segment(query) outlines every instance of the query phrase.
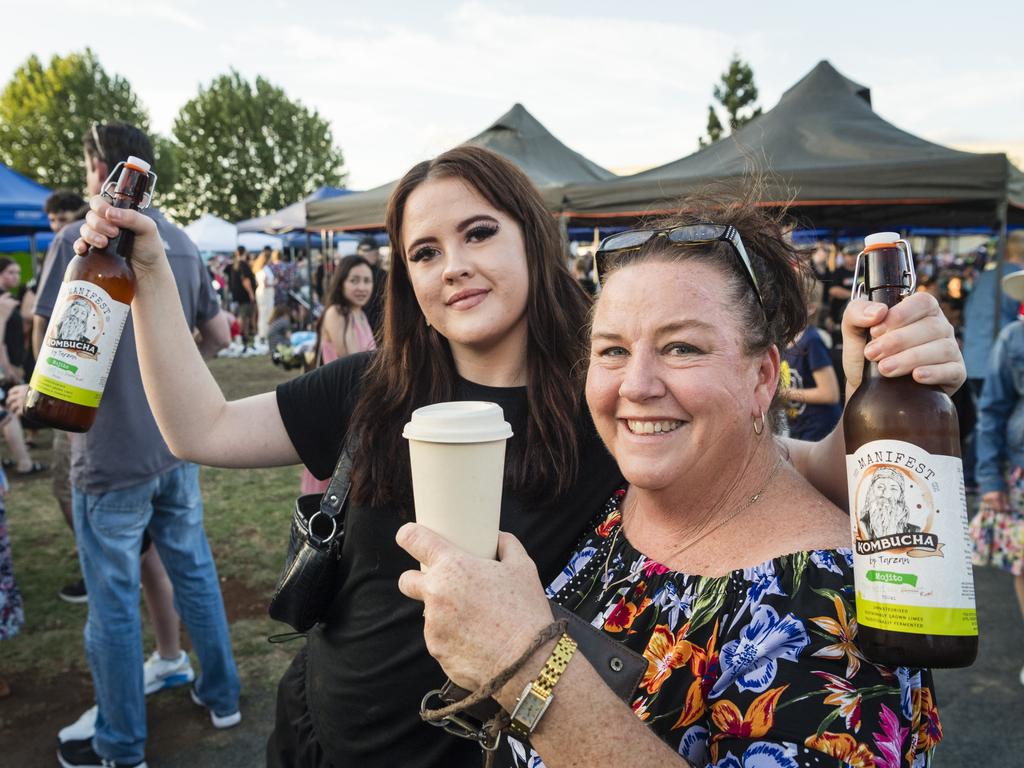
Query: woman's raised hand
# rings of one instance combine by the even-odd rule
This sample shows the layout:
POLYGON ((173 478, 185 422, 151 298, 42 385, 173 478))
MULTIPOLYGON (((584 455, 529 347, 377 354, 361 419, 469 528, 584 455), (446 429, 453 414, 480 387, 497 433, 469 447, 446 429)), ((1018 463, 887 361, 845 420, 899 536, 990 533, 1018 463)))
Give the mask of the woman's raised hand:
POLYGON ((486 560, 469 555, 423 525, 408 523, 398 530, 396 542, 424 565, 425 571, 407 570, 399 579, 399 588, 407 597, 424 602, 424 632, 427 648, 454 683, 468 690, 476 690, 510 665, 528 648, 538 632, 552 622, 552 613, 533 562, 517 539, 509 533, 499 533, 498 560, 486 560))
POLYGON ((853 391, 861 382, 865 357, 878 363, 880 372, 885 376, 894 377, 910 374, 920 383, 939 386, 950 395, 966 380, 966 370, 953 328, 943 314, 936 299, 930 293, 914 293, 890 309, 881 303, 860 299, 851 301, 844 312, 842 324, 843 344, 843 363, 848 392, 853 391))
POLYGON ((136 236, 132 252, 131 263, 138 279, 166 260, 163 244, 153 220, 137 211, 115 208, 101 194, 90 198, 90 209, 81 228, 80 237, 74 244, 75 251, 83 255, 90 245, 99 248, 106 247, 110 239, 117 236, 121 228, 131 230, 136 236))

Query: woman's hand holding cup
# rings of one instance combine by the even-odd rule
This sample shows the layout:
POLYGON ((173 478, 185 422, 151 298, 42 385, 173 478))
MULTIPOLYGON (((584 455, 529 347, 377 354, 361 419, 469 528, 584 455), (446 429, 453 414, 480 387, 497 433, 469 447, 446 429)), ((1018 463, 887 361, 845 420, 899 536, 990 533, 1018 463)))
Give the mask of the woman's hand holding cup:
POLYGON ((515 536, 503 532, 499 534, 497 560, 489 560, 469 555, 421 524, 408 523, 398 530, 396 540, 403 549, 424 565, 424 570, 408 570, 399 578, 399 590, 407 596, 424 603, 424 632, 427 648, 454 683, 468 690, 476 690, 512 664, 530 645, 537 633, 553 621, 552 613, 533 562, 515 536))

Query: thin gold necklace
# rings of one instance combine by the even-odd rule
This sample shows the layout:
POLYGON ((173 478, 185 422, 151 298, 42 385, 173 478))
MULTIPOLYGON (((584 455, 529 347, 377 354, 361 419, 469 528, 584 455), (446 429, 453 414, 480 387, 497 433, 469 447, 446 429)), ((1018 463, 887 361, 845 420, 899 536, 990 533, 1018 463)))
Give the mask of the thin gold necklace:
MULTIPOLYGON (((772 469, 769 473, 760 489, 727 516, 718 521, 709 528, 707 524, 698 531, 696 535, 668 555, 661 563, 677 557, 733 520, 745 510, 752 506, 763 496, 782 463, 784 457, 780 455, 772 469)), ((608 581, 608 571, 611 559, 619 533, 624 527, 625 515, 621 514, 620 523, 614 532, 606 558, 604 566, 602 584, 608 581)), ((627 576, 604 587, 604 591, 627 580, 627 576)))

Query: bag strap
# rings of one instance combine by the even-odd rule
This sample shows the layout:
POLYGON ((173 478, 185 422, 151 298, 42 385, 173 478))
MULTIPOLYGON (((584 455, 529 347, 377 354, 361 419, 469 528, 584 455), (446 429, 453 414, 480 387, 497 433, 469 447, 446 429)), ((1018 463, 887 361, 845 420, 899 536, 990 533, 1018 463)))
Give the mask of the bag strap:
POLYGON ((329 484, 322 497, 319 511, 310 518, 308 529, 309 540, 314 546, 321 547, 330 544, 332 540, 344 532, 344 521, 343 512, 349 498, 351 487, 352 453, 355 441, 355 436, 348 434, 329 484))

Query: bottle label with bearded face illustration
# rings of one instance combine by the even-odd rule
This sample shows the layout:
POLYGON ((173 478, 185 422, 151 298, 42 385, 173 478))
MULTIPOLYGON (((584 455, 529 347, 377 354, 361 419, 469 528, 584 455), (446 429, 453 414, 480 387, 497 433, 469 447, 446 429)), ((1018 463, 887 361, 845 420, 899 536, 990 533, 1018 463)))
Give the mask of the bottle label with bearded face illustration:
POLYGON ((929 453, 913 444, 897 440, 877 440, 865 444, 847 458, 858 623, 872 628, 919 634, 966 636, 978 634, 962 465, 960 458, 929 453))
POLYGON ((115 300, 105 291, 94 283, 86 281, 68 281, 61 286, 30 383, 31 387, 43 394, 78 405, 98 407, 129 310, 129 305, 115 300))

